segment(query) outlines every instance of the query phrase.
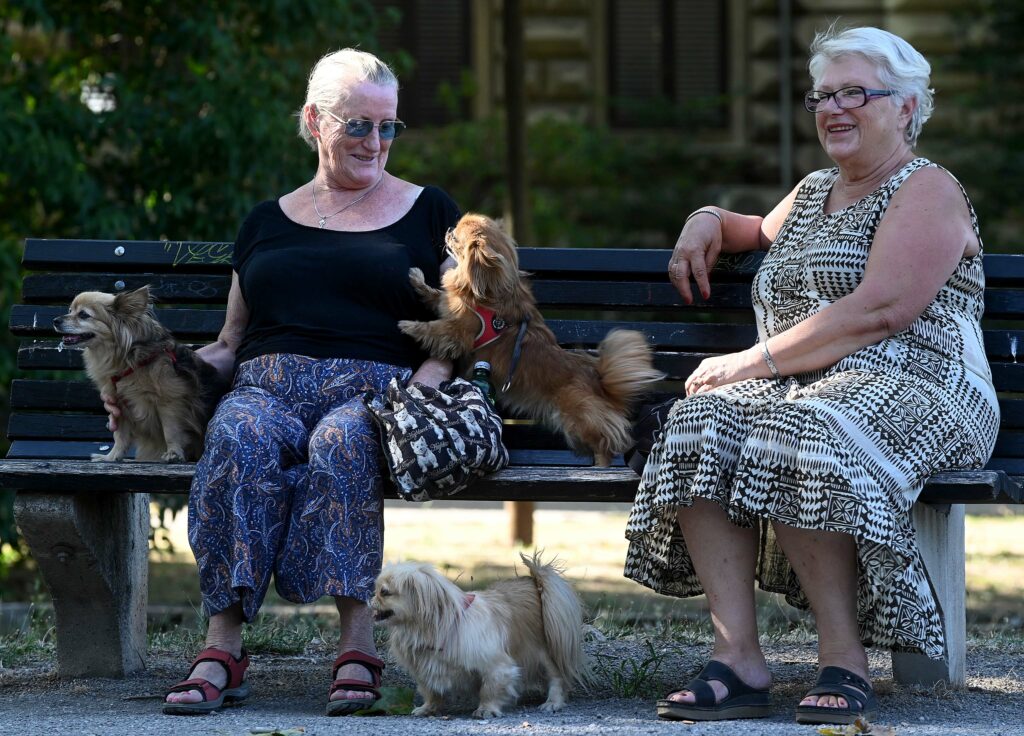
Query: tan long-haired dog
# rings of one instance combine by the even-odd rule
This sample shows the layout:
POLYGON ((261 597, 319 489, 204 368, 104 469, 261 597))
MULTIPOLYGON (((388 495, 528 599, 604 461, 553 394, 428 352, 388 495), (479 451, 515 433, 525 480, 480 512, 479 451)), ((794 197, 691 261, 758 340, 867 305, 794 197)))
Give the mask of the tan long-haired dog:
POLYGON ((633 330, 613 330, 598 346, 598 357, 562 349, 541 316, 525 274, 519 270, 516 243, 490 217, 470 213, 463 216, 448 236, 448 248, 458 265, 444 274, 441 291, 426 284, 420 269, 410 269, 410 280, 420 296, 440 317, 431 322, 399 321, 400 330, 416 339, 434 357, 456 360, 472 355, 474 360, 486 360, 492 365, 492 377, 498 387, 506 383, 512 365, 514 347, 521 322, 528 321, 519 359, 510 388, 499 394, 499 402, 564 433, 572 448, 588 447, 598 465, 607 466, 613 454, 627 450, 632 444, 629 408, 647 384, 663 376, 652 367, 652 352, 643 334, 633 330), (507 326, 496 339, 479 346, 478 335, 488 330, 488 318, 507 326))
POLYGON ((114 396, 121 409, 110 453, 92 455, 94 461, 121 461, 134 445, 138 461, 180 462, 197 459, 200 454, 206 425, 219 397, 227 390, 227 382, 207 363, 186 346, 179 344, 155 317, 148 285, 139 289, 114 295, 98 292, 83 292, 75 297, 67 314, 54 319, 54 327, 62 336, 63 346, 82 346, 86 372, 101 393, 114 396))
POLYGON ((427 563, 400 563, 386 566, 377 579, 371 605, 377 621, 389 628, 389 648, 396 661, 413 677, 425 702, 412 712, 420 717, 441 712, 445 694, 477 689, 479 701, 474 718, 500 717, 503 707, 515 701, 521 691, 546 687, 547 697, 540 710, 553 713, 564 706, 573 687, 590 679, 582 646, 582 608, 576 595, 555 564, 542 562, 537 551, 532 557, 520 555, 530 575, 500 581, 484 590, 466 593, 427 563))

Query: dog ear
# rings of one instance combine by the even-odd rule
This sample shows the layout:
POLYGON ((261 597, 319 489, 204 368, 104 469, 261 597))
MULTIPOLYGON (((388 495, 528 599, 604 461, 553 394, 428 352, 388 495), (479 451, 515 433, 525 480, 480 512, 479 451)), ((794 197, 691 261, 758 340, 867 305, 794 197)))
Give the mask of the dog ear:
POLYGON ((152 305, 152 299, 150 294, 149 285, 144 285, 138 289, 128 292, 124 292, 115 296, 113 304, 114 311, 126 314, 139 314, 147 310, 152 305))

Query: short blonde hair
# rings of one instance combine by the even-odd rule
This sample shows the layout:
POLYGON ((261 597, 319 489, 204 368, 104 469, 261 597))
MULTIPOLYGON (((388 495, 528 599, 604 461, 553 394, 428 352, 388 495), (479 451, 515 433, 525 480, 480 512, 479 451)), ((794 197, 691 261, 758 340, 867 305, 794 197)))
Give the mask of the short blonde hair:
POLYGON ((304 112, 308 106, 314 105, 319 109, 330 109, 343 105, 355 86, 366 81, 381 86, 399 87, 398 79, 389 65, 371 53, 351 48, 347 48, 324 55, 311 70, 308 82, 305 103, 298 113, 298 134, 315 151, 318 145, 306 123, 304 112))
POLYGON ((932 114, 934 90, 929 87, 931 67, 927 60, 910 44, 902 38, 882 29, 871 27, 854 28, 839 30, 833 26, 815 36, 810 48, 811 56, 808 66, 815 88, 827 64, 843 56, 860 55, 873 64, 878 70, 879 79, 883 86, 896 92, 891 98, 896 105, 908 98, 917 99, 917 106, 905 131, 905 136, 911 147, 915 146, 922 127, 932 114))

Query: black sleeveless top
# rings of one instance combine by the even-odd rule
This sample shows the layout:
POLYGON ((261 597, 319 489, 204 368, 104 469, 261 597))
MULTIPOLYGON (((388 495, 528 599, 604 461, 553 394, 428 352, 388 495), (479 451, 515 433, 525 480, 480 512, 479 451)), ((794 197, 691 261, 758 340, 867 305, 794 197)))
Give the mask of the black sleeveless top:
POLYGON ((317 358, 344 358, 373 361, 415 368, 427 357, 412 339, 398 331, 397 322, 402 319, 427 320, 434 318, 411 287, 407 271, 414 266, 422 270, 429 285, 439 285, 439 266, 445 258, 444 241, 446 232, 456 223, 461 213, 452 199, 441 189, 426 186, 408 212, 396 222, 381 229, 364 232, 338 232, 297 224, 285 215, 276 199, 258 204, 243 222, 235 243, 233 262, 250 316, 236 359, 237 363, 269 353, 294 353, 317 358))

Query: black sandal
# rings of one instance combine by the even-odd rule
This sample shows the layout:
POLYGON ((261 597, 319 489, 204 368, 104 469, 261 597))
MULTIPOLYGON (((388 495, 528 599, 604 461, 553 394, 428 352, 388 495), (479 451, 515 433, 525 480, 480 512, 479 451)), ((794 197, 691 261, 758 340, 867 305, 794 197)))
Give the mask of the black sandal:
POLYGON ((657 701, 658 718, 670 720, 710 721, 767 717, 771 715, 771 703, 769 689, 755 689, 743 682, 729 666, 711 659, 697 676, 677 692, 688 690, 695 695, 695 703, 689 704, 667 699, 657 701), (708 681, 712 680, 720 681, 728 690, 727 695, 716 704, 714 691, 708 681))
POLYGON ((856 674, 838 666, 827 666, 822 669, 814 687, 804 696, 825 695, 841 696, 847 700, 846 708, 803 705, 798 705, 796 709, 796 722, 807 724, 852 724, 859 718, 870 720, 874 718, 877 712, 877 702, 871 684, 856 674))

